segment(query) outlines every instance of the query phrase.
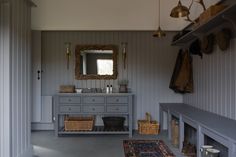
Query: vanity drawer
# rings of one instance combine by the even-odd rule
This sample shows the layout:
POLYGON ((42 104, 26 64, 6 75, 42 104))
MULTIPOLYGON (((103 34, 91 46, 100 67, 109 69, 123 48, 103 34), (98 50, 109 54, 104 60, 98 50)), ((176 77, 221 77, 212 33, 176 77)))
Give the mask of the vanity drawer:
POLYGON ((106 99, 107 103, 116 104, 121 104, 128 103, 128 97, 120 96, 110 96, 112 97, 107 97, 107 101, 106 99))
POLYGON ((83 112, 90 113, 101 113, 105 111, 105 110, 104 106, 93 106, 87 105, 89 106, 83 106, 83 112))
POLYGON ((64 97, 59 97, 59 103, 71 103, 69 104, 81 103, 81 98, 79 97, 72 97, 62 96, 64 97))
POLYGON ((105 98, 104 97, 96 96, 91 96, 93 97, 89 96, 87 98, 87 96, 83 98, 83 103, 90 104, 101 104, 105 103, 105 98))
POLYGON ((81 107, 79 106, 61 106, 60 105, 59 112, 64 113, 77 113, 81 111, 81 107))
POLYGON ((121 105, 123 106, 119 105, 120 106, 116 105, 118 106, 115 105, 113 106, 107 106, 107 112, 114 113, 127 113, 128 111, 128 106, 125 106, 121 105))

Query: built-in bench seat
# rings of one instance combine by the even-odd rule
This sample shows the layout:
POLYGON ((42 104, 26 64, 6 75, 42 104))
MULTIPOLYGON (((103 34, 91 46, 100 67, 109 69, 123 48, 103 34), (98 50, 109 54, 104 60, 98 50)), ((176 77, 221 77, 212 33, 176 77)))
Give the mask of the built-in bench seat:
POLYGON ((170 140, 171 138, 171 120, 173 116, 179 119, 180 136, 179 137, 179 147, 181 151, 182 149, 182 143, 184 140, 184 123, 186 123, 191 126, 197 130, 197 156, 199 157, 201 156, 199 151, 201 146, 205 144, 204 141, 204 136, 208 136, 223 145, 228 148, 228 156, 231 157, 236 157, 236 121, 207 111, 204 111, 186 104, 180 103, 160 103, 160 121, 163 125, 163 113, 166 112, 168 116, 167 115, 168 123, 168 136, 170 140))

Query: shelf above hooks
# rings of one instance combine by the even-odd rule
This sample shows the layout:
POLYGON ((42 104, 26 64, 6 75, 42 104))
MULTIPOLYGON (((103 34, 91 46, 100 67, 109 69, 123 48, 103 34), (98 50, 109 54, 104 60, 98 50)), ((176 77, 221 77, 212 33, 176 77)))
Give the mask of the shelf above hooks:
POLYGON ((172 45, 175 46, 180 46, 185 44, 196 39, 199 34, 204 34, 215 28, 224 23, 228 22, 232 24, 234 24, 233 25, 236 31, 236 20, 235 16, 236 12, 236 3, 234 3, 230 6, 229 6, 225 9, 220 12, 205 23, 199 26, 194 28, 189 32, 184 35, 178 39, 172 42, 172 45), (235 18, 232 18, 233 17, 235 18))

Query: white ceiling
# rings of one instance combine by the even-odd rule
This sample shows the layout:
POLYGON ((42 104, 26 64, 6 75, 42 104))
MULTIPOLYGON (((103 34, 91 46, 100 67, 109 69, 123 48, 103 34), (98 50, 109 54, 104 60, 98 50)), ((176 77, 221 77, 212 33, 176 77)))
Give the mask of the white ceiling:
MULTIPOLYGON (((32 29, 35 30, 153 30, 157 29, 158 25, 158 0, 34 0, 37 7, 32 9, 32 29)), ((175 19, 170 17, 169 15, 172 8, 177 5, 177 0, 161 0, 161 25, 162 29, 167 30, 179 30, 188 24, 182 19, 175 19)), ((191 12, 192 16, 197 17, 202 10, 197 3, 195 3, 191 12)), ((207 6, 216 2, 218 0, 204 0, 207 6)), ((188 5, 190 2, 190 0, 182 0, 183 4, 188 5)))

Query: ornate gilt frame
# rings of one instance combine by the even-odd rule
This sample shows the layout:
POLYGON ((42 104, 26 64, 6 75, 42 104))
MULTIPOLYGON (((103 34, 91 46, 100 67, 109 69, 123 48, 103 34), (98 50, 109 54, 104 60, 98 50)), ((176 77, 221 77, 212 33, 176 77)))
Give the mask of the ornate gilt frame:
POLYGON ((113 79, 117 79, 118 71, 117 61, 118 53, 118 47, 115 45, 77 45, 75 51, 75 79, 80 80, 97 79, 102 79, 106 80, 113 79), (84 50, 95 50, 93 49, 100 50, 113 50, 113 56, 112 54, 113 62, 113 75, 96 75, 92 74, 86 75, 80 74, 80 52, 84 50))

